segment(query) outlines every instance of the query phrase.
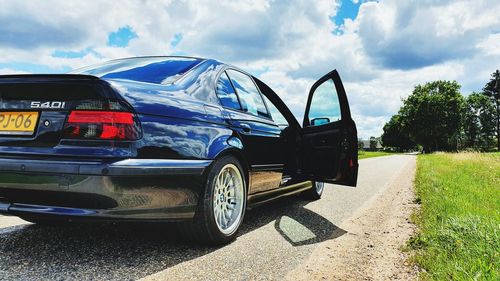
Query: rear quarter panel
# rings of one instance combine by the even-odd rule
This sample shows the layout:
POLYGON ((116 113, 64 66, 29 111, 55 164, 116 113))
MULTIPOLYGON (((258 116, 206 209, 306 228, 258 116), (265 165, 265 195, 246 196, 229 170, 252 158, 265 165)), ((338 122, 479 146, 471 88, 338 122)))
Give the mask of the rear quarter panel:
POLYGON ((214 90, 214 81, 218 72, 222 69, 222 65, 214 61, 208 61, 197 67, 190 73, 174 84, 168 85, 160 85, 127 81, 108 80, 110 83, 136 111, 141 122, 144 137, 136 143, 136 157, 147 159, 213 159, 224 150, 231 148, 241 149, 235 142, 228 140, 237 134, 230 128, 223 115, 222 108, 218 105, 214 90))

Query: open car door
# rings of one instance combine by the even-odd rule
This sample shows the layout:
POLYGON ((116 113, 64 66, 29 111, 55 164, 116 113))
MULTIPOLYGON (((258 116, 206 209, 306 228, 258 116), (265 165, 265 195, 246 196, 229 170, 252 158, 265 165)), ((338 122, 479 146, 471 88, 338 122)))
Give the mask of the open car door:
POLYGON ((338 72, 333 70, 315 83, 310 90, 303 122, 301 149, 301 171, 308 179, 350 186, 356 186, 358 170, 357 135, 355 123, 351 117, 349 106, 346 94, 338 72))

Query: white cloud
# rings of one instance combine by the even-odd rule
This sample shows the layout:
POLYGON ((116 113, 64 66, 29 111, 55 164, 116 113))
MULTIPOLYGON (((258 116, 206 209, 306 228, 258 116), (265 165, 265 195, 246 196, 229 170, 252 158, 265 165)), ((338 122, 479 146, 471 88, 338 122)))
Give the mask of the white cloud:
POLYGON ((495 1, 404 1, 388 0, 377 3, 366 3, 362 5, 357 20, 358 30, 365 49, 374 61, 386 67, 404 69, 409 69, 442 63, 454 59, 460 59, 473 56, 477 51, 476 44, 491 33, 492 29, 500 29, 500 19, 496 13, 500 8, 500 2, 495 1))
POLYGON ((500 8, 500 3, 494 0, 464 1, 403 1, 389 0, 361 2, 359 16, 354 20, 346 19, 340 28, 329 18, 337 14, 339 6, 335 1, 315 1, 314 5, 305 0, 283 1, 261 0, 225 1, 162 1, 140 0, 105 1, 97 0, 80 2, 51 0, 43 1, 0 1, 0 73, 19 71, 13 66, 20 62, 44 65, 53 69, 75 68, 114 58, 142 55, 165 55, 179 53, 216 58, 259 73, 261 79, 275 89, 301 121, 309 88, 322 74, 336 68, 344 81, 360 136, 380 135, 384 123, 398 110, 402 98, 410 94, 415 84, 438 79, 455 80, 462 84, 464 93, 481 89, 491 73, 500 66, 500 17, 496 16, 500 8), (128 25, 138 36, 124 48, 106 46, 108 34, 128 25), (93 51, 80 58, 57 58, 52 56, 55 50, 78 52, 89 48, 93 51), (182 40, 175 48, 169 44, 176 34, 182 34, 182 40))
POLYGON ((482 41, 477 44, 477 48, 481 50, 485 55, 489 55, 496 56, 500 55, 500 33, 494 33, 496 34, 491 34, 486 38, 482 41))

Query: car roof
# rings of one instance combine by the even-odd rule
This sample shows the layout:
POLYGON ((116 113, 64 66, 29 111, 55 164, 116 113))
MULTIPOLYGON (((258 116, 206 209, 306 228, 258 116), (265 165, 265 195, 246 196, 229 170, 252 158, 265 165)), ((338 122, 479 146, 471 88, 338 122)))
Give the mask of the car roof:
POLYGON ((202 61, 207 60, 207 58, 198 57, 192 56, 182 56, 178 55, 172 56, 163 55, 165 56, 160 55, 156 55, 154 56, 138 56, 132 57, 120 58, 116 59, 108 60, 108 62, 115 61, 125 60, 132 59, 139 59, 158 58, 183 58, 194 59, 202 61))

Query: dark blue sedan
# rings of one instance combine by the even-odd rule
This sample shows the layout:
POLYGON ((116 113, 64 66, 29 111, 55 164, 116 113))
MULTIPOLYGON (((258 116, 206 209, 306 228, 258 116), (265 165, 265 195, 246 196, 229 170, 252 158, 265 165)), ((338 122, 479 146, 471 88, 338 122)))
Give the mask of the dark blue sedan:
POLYGON ((345 91, 337 71, 328 73, 313 85, 308 98, 302 127, 297 121, 280 97, 262 81, 244 71, 216 60, 186 57, 141 57, 115 60, 62 75, 0 75, 0 213, 17 216, 34 223, 52 223, 85 220, 140 221, 159 222, 178 221, 187 235, 200 242, 215 244, 227 243, 234 238, 242 222, 247 208, 280 197, 299 193, 312 200, 320 199, 325 182, 352 186, 356 185, 358 167, 356 126, 351 116, 345 91))

